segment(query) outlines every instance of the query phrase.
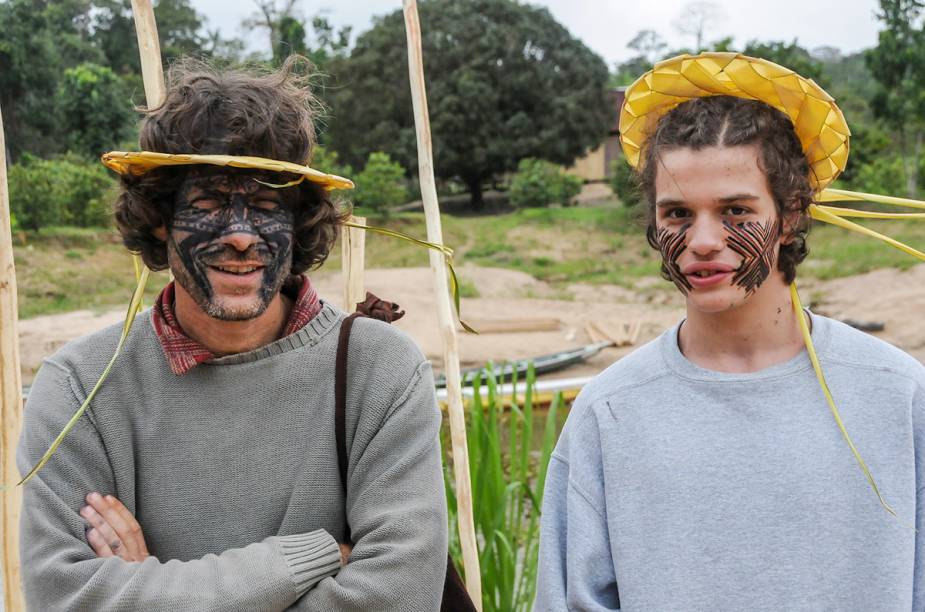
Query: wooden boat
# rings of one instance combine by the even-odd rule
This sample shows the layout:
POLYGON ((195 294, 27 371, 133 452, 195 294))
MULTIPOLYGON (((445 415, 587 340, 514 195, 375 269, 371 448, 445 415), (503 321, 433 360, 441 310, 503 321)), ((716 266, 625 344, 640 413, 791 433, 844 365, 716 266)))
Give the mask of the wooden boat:
MULTIPOLYGON (((519 379, 524 379, 529 365, 532 361, 536 375, 558 371, 584 361, 596 355, 605 348, 613 346, 613 342, 605 341, 591 344, 578 348, 497 365, 466 369, 461 372, 463 387, 471 386, 478 374, 492 372, 497 382, 507 382, 513 380, 515 373, 519 379)), ((446 388, 446 377, 442 375, 435 379, 436 388, 446 388)))

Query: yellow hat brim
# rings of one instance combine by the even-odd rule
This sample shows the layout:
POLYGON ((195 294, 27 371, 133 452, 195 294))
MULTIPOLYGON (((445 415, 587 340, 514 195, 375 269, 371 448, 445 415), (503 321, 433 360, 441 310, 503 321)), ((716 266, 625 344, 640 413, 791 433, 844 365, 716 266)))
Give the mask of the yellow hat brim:
POLYGON ((101 160, 104 165, 120 174, 141 175, 157 167, 202 164, 240 168, 265 170, 297 174, 309 181, 320 185, 329 190, 338 189, 354 189, 354 183, 347 178, 321 172, 310 167, 289 162, 257 157, 221 155, 169 154, 148 151, 134 152, 113 151, 102 155, 101 160))
POLYGON ((735 53, 706 52, 695 56, 685 54, 659 62, 626 90, 619 125, 621 143, 627 160, 633 168, 638 165, 642 147, 661 117, 681 103, 694 98, 718 95, 727 95, 762 101, 786 114, 791 119, 811 169, 811 180, 815 188, 822 189, 831 183, 845 168, 848 156, 850 131, 842 113, 831 96, 814 82, 772 62, 735 53))

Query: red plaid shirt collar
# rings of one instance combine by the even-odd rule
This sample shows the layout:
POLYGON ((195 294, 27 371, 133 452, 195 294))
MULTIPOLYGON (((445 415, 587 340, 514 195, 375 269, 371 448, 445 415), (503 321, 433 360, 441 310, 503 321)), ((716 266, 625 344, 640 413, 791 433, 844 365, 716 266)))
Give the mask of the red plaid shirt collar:
MULTIPOLYGON (((171 371, 177 375, 183 375, 198 364, 216 357, 211 351, 185 333, 177 320, 174 310, 174 300, 175 286, 173 280, 160 293, 152 310, 152 319, 155 332, 160 342, 171 371)), ((281 338, 290 335, 298 331, 319 313, 322 307, 317 293, 308 278, 302 274, 288 280, 282 291, 294 300, 294 304, 281 338)))

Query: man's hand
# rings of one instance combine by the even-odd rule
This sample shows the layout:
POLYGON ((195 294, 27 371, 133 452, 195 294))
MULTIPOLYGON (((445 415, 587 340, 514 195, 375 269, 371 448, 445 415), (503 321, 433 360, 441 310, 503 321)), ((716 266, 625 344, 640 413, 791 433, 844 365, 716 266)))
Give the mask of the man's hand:
POLYGON ((86 496, 87 505, 81 509, 80 514, 92 527, 87 533, 88 542, 99 557, 117 556, 127 561, 142 561, 149 556, 141 527, 135 518, 121 502, 111 495, 104 496, 94 492, 86 496))
POLYGON ((341 567, 346 566, 349 560, 349 557, 352 551, 352 546, 348 544, 339 544, 338 545, 340 549, 341 559, 341 567))

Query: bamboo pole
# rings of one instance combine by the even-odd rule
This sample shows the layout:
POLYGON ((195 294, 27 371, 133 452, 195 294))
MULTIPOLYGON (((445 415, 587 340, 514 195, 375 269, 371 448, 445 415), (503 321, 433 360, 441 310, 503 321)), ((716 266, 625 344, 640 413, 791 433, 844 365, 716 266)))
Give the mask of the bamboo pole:
MULTIPOLYGON (((341 233, 342 270, 344 281, 344 297, 345 311, 351 313, 355 311, 357 303, 365 301, 364 274, 365 252, 365 237, 366 231, 358 228, 342 226, 341 233)), ((348 220, 359 225, 366 225, 366 218, 351 216, 348 220)))
POLYGON ((2 557, 4 608, 7 612, 19 612, 25 609, 22 590, 19 557, 19 521, 22 499, 22 488, 12 485, 21 479, 15 463, 15 452, 21 428, 22 413, 21 378, 18 335, 17 288, 12 246, 11 223, 6 166, 6 154, 2 117, 0 112, 0 389, 2 406, 0 410, 0 429, 2 433, 2 447, 0 451, 0 472, 4 488, 0 505, 0 515, 2 522, 2 557))
POLYGON ((155 108, 163 102, 165 95, 164 77, 154 12, 151 0, 132 0, 132 6, 142 70, 143 81, 146 97, 147 108, 155 108))
MULTIPOLYGON (((462 398, 457 335, 449 291, 446 262, 442 254, 431 249, 430 263, 433 274, 439 326, 444 345, 444 360, 447 381, 448 405, 456 488, 458 523, 467 590, 478 610, 482 610, 480 571, 474 524, 465 421, 462 398)), ((409 62, 409 70, 416 130, 420 186, 425 212, 428 241, 443 244, 442 229, 434 175, 432 145, 424 77, 420 26, 416 0, 403 0, 409 62)))

